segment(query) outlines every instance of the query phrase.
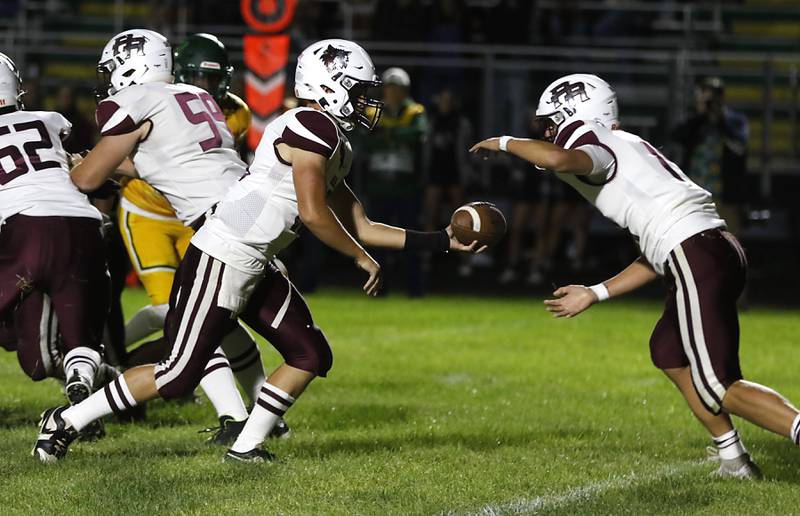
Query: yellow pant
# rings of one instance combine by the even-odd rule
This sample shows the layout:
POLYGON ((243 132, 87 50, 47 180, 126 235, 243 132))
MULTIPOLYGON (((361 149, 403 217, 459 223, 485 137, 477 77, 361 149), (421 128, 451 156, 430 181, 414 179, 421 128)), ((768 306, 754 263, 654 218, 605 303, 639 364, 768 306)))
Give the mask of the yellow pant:
POLYGON ((177 220, 162 220, 129 211, 120 206, 118 210, 118 221, 120 230, 131 261, 150 298, 152 305, 168 304, 175 272, 188 246, 194 231, 177 220))

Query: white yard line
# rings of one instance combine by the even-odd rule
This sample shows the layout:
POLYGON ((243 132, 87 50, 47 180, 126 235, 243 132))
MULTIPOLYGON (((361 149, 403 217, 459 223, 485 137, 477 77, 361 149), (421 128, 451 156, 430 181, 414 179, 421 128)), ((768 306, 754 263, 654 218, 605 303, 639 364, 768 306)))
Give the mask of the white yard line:
POLYGON ((585 502, 611 491, 628 489, 637 486, 674 477, 681 476, 706 461, 695 461, 691 462, 669 465, 648 474, 632 473, 568 489, 565 493, 518 499, 514 501, 486 506, 468 514, 486 516, 496 516, 510 514, 527 514, 542 511, 569 507, 574 504, 585 502))

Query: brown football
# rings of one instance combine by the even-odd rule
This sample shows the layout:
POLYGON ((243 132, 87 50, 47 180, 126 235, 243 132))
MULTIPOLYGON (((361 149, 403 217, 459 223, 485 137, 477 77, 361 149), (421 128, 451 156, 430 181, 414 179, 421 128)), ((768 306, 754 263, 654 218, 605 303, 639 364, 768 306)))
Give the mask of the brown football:
POLYGON ((493 203, 479 201, 471 202, 460 207, 454 212, 451 218, 451 226, 456 239, 463 244, 468 245, 475 241, 481 246, 486 245, 490 247, 496 244, 504 236, 506 229, 506 221, 504 215, 493 203))

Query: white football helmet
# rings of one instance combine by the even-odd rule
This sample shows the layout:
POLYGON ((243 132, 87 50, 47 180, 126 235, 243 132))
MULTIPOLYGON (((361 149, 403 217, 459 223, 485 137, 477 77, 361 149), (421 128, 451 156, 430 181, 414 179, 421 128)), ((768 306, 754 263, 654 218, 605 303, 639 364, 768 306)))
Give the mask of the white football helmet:
POLYGON ((97 68, 97 77, 98 85, 95 94, 100 99, 116 93, 127 86, 152 82, 172 82, 172 51, 168 40, 162 35, 154 31, 143 29, 133 29, 121 32, 110 39, 103 49, 97 68))
POLYGON ((22 108, 21 98, 24 92, 21 88, 21 78, 18 70, 13 61, 4 54, 0 52, 0 109, 12 105, 22 108))
POLYGON ((546 87, 540 98, 536 113, 537 137, 543 137, 547 129, 551 129, 548 140, 554 140, 558 132, 564 127, 577 120, 592 121, 611 129, 614 124, 619 124, 617 98, 616 94, 609 84, 597 76, 588 74, 571 74, 558 79, 546 87))
POLYGON ((381 81, 376 73, 372 60, 362 47, 351 41, 339 39, 317 41, 305 49, 298 58, 295 77, 295 94, 297 98, 316 102, 328 113, 336 119, 345 131, 352 130, 356 122, 372 131, 379 119, 384 105, 381 101, 368 95, 369 88, 381 87, 381 81))

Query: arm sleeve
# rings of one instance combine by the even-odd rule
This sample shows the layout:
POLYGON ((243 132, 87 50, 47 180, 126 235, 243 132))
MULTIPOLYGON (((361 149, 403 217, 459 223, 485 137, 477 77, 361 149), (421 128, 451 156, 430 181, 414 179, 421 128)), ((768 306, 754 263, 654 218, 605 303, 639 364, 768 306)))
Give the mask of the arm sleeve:
POLYGON ((57 114, 58 130, 59 137, 62 142, 66 141, 69 137, 71 133, 72 129, 72 123, 68 120, 61 114, 57 114))
POLYGON ((315 110, 305 110, 297 112, 288 122, 278 142, 283 143, 291 147, 319 154, 329 159, 335 151, 339 141, 337 128, 332 120, 322 113, 315 110))
POLYGON ((614 156, 606 149, 598 145, 583 145, 576 148, 587 154, 593 162, 593 168, 590 175, 605 175, 613 169, 615 162, 614 156))

